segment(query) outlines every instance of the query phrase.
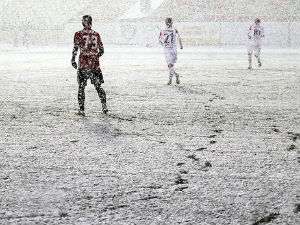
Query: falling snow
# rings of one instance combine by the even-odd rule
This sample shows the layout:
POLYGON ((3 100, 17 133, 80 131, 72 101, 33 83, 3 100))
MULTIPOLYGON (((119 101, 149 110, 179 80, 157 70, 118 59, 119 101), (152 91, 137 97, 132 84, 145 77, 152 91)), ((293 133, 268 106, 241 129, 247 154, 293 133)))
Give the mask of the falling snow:
POLYGON ((263 1, 227 0, 218 1, 198 0, 64 0, 2 0, 0 20, 0 103, 0 224, 236 224, 300 224, 300 153, 299 148, 300 126, 300 4, 299 0, 267 0, 263 1), (99 59, 105 82, 103 86, 107 95, 108 115, 101 113, 101 104, 94 88, 89 81, 86 90, 86 117, 79 117, 73 114, 78 110, 77 95, 77 74, 71 64, 74 32, 82 29, 81 17, 89 13, 93 18, 93 29, 100 33, 106 53, 99 59), (171 17, 183 40, 184 50, 178 49, 178 60, 175 67, 180 76, 181 84, 167 85, 169 71, 158 38, 166 17, 171 17), (263 65, 259 68, 254 57, 252 70, 247 69, 247 34, 249 27, 258 16, 265 29, 261 55, 263 65))

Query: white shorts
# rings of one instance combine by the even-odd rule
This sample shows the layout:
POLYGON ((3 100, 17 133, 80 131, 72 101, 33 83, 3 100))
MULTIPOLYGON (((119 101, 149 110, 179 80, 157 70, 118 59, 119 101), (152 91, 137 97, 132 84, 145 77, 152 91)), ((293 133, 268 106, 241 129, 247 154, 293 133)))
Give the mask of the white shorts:
POLYGON ((164 53, 165 55, 165 59, 168 65, 171 64, 175 64, 177 60, 177 50, 170 49, 172 50, 165 50, 164 53))
POLYGON ((248 48, 248 53, 251 54, 252 54, 253 50, 255 55, 259 55, 260 54, 261 46, 261 41, 249 41, 248 48))

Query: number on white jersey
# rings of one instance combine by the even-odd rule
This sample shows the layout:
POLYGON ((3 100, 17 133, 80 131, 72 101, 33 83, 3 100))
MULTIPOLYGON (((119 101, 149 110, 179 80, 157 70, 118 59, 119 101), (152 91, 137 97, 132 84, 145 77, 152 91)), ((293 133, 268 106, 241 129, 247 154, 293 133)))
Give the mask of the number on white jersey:
POLYGON ((260 37, 261 33, 260 29, 254 29, 254 36, 256 37, 260 37))
POLYGON ((167 44, 173 44, 174 42, 174 38, 173 31, 172 33, 168 33, 170 34, 166 33, 164 34, 165 38, 165 39, 164 43, 167 44))

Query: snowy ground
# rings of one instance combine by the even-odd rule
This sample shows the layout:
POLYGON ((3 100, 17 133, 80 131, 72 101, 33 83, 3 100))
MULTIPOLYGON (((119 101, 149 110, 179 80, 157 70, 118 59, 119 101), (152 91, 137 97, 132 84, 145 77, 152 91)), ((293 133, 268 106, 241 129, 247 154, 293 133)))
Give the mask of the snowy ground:
POLYGON ((103 115, 96 92, 90 83, 86 90, 86 118, 78 118, 74 114, 77 108, 77 94, 76 71, 70 66, 71 48, 67 52, 63 49, 58 51, 24 50, 0 51, 0 105, 0 224, 184 224, 260 224, 264 222, 271 224, 299 224, 300 218, 300 106, 300 50, 264 50, 262 54, 263 67, 258 69, 255 62, 253 71, 247 70, 247 56, 244 48, 226 49, 211 48, 185 49, 179 52, 179 60, 176 67, 181 76, 182 85, 166 86, 168 73, 161 49, 123 48, 107 48, 101 64, 105 79, 104 88, 107 92, 109 112, 108 116, 103 115))

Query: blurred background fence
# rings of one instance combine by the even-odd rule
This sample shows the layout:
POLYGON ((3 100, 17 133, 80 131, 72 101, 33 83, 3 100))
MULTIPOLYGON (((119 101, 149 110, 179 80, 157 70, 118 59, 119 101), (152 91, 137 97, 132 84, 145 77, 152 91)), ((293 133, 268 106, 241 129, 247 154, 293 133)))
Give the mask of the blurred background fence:
POLYGON ((0 44, 7 44, 13 46, 48 45, 72 45, 74 32, 82 29, 81 20, 82 15, 89 14, 93 17, 93 28, 100 33, 105 44, 150 46, 158 46, 157 40, 160 29, 164 28, 164 17, 174 17, 174 25, 180 32, 185 44, 190 46, 213 45, 243 45, 247 43, 247 32, 254 19, 258 17, 262 19, 262 23, 267 33, 263 44, 272 47, 300 47, 300 0, 255 0, 251 1, 241 0, 218 0, 214 1, 202 0, 83 0, 29 0, 25 1, 19 0, 0 0, 1 9, 0 44))

